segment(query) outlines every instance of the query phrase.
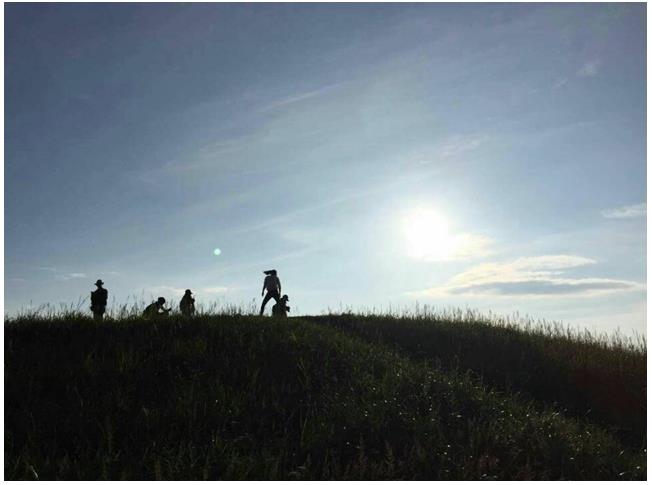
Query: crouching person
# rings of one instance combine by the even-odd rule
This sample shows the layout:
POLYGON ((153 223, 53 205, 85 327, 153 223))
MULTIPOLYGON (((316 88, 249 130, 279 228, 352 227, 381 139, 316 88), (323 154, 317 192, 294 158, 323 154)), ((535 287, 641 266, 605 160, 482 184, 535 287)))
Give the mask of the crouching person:
POLYGON ((163 307, 166 301, 164 297, 159 297, 156 301, 147 306, 143 312, 143 317, 149 319, 153 319, 167 316, 171 310, 163 307))
POLYGON ((287 318, 287 314, 290 310, 290 307, 286 305, 289 300, 288 295, 283 295, 281 299, 272 307, 272 317, 287 318))

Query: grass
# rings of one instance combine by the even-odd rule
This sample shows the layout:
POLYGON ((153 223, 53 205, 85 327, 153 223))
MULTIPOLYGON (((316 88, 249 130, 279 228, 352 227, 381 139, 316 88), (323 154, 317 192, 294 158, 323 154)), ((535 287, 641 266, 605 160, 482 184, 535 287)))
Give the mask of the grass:
POLYGON ((630 446, 644 447, 646 436, 646 343, 644 338, 629 339, 617 333, 609 335, 594 335, 587 331, 580 333, 560 325, 523 319, 511 319, 479 315, 472 311, 463 312, 458 310, 438 314, 427 311, 400 315, 364 315, 348 313, 309 318, 310 320, 355 333, 371 341, 395 346, 414 358, 428 360, 434 365, 441 368, 469 370, 491 386, 502 390, 521 394, 547 406, 554 405, 561 412, 590 420, 614 432, 630 446))
MULTIPOLYGON (((153 323, 129 315, 97 324, 75 313, 64 316, 26 316, 5 321, 5 479, 341 479, 645 479, 645 449, 624 444, 622 437, 607 427, 568 415, 506 387, 491 385, 463 366, 440 366, 430 359, 417 358, 405 341, 394 342, 388 337, 370 339, 359 330, 343 331, 343 316, 317 322, 295 319, 283 321, 241 315, 204 315, 188 321, 175 317, 153 323)), ((358 325, 373 325, 367 318, 358 317, 358 325)), ((389 319, 378 319, 380 327, 390 327, 389 319)), ((397 329, 406 322, 394 321, 397 329)))

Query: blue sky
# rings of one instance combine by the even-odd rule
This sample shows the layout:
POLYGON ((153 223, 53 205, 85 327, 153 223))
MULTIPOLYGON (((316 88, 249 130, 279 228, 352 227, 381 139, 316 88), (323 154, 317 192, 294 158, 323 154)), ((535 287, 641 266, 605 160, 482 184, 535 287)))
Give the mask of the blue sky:
POLYGON ((117 303, 160 295, 178 300, 185 287, 196 291, 198 302, 258 302, 264 269, 276 268, 295 312, 318 313, 329 308, 410 307, 417 301, 440 308, 461 306, 506 313, 518 312, 601 330, 645 331, 646 248, 646 13, 644 4, 284 4, 104 4, 5 4, 5 312, 46 303, 72 302, 86 296, 100 277, 117 303))

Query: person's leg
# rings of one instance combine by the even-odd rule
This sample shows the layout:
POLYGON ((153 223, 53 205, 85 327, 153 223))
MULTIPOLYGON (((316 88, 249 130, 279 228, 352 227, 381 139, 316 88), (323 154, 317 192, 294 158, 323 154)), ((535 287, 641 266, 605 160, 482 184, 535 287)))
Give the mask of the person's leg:
POLYGON ((265 295, 261 306, 260 313, 261 317, 263 315, 265 306, 268 301, 273 297, 273 296, 274 295, 268 292, 265 295))

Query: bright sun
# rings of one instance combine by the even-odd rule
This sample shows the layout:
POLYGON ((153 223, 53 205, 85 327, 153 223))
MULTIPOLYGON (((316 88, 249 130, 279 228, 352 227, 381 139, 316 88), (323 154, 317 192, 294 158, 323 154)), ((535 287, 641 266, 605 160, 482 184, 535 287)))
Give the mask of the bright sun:
POLYGON ((450 235, 447 222, 440 214, 433 210, 426 209, 422 209, 409 213, 404 220, 404 230, 407 243, 407 251, 409 256, 417 259, 436 260, 444 260, 449 258, 454 251, 454 238, 450 235))

